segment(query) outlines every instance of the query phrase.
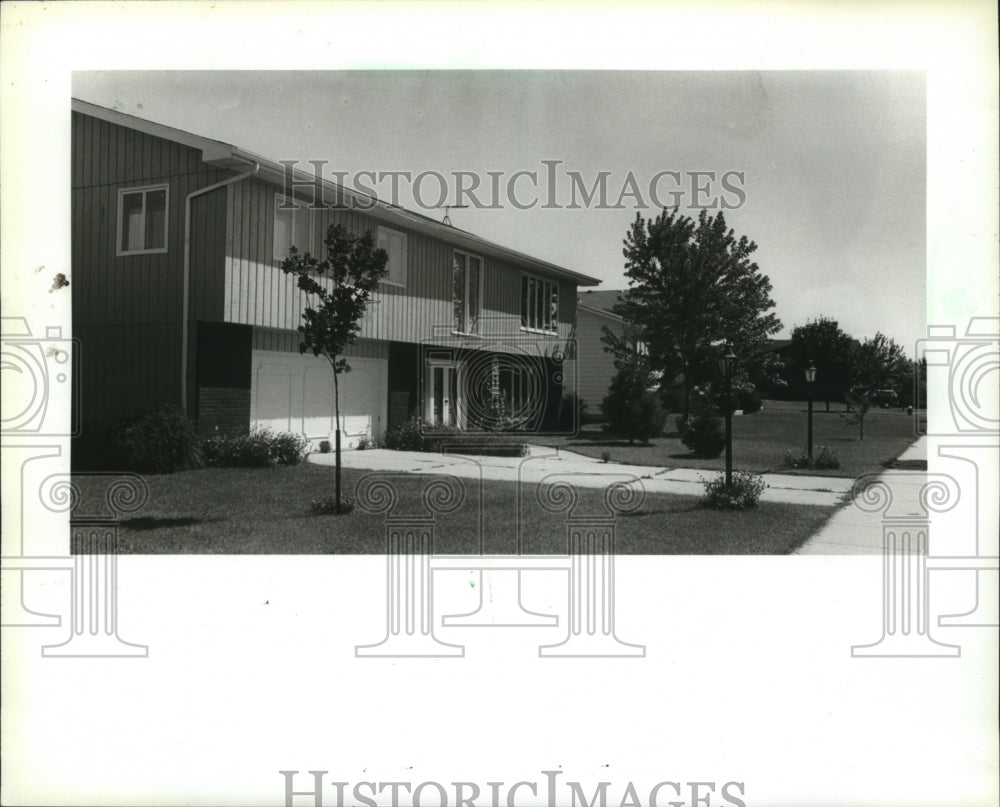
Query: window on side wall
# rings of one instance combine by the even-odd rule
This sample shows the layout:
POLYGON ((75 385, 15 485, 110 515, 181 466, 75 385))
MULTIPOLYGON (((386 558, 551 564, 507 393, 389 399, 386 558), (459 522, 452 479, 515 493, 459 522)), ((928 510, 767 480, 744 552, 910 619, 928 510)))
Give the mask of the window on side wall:
POLYGON ((407 246, 407 238, 405 234, 379 225, 377 246, 388 253, 389 259, 386 267, 387 271, 381 282, 399 286, 406 286, 407 246))
POLYGON ((478 333, 478 324, 480 316, 482 299, 482 281, 483 263, 480 257, 455 250, 453 261, 453 309, 454 313, 453 328, 454 332, 473 334, 478 333))
POLYGON ((168 185, 161 185, 140 188, 120 189, 118 195, 118 223, 117 256, 144 254, 163 253, 167 252, 168 185))
POLYGON ((554 334, 558 332, 559 290, 557 282, 522 273, 521 280, 521 327, 526 330, 554 334))
POLYGON ((294 198, 275 194, 275 212, 273 234, 273 258, 280 262, 288 257, 292 246, 295 246, 300 254, 312 251, 311 212, 308 203, 294 198))

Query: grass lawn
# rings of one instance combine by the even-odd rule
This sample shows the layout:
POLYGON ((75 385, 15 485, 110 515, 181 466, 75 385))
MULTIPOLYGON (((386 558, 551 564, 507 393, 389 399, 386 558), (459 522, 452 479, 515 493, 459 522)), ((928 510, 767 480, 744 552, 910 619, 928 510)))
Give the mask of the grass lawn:
MULTIPOLYGON (((786 449, 806 453, 807 406, 804 402, 767 400, 761 412, 733 417, 733 465, 738 470, 855 478, 866 473, 884 471, 908 447, 916 440, 913 417, 899 410, 872 409, 866 419, 864 441, 859 441, 857 427, 844 422, 838 413, 845 409, 843 404, 831 403, 831 412, 827 413, 823 402, 814 403, 814 456, 819 455, 816 446, 826 446, 834 451, 841 464, 837 469, 791 469, 782 465, 786 449)), ((714 459, 698 459, 691 454, 674 431, 649 443, 629 445, 627 441, 602 432, 599 425, 585 428, 577 437, 543 439, 538 441, 600 459, 605 451, 610 452, 610 461, 631 464, 716 470, 724 470, 724 455, 714 459)), ((673 429, 675 416, 671 414, 668 429, 673 429)))
MULTIPOLYGON (((385 552, 385 516, 357 511, 347 516, 315 516, 309 501, 333 494, 334 469, 305 464, 273 469, 203 469, 147 478, 151 494, 144 509, 122 521, 119 551, 124 554, 366 554, 385 552)), ((648 495, 640 512, 619 517, 617 533, 618 554, 786 554, 797 548, 834 512, 835 508, 767 503, 746 512, 721 512, 701 508, 697 496, 648 495)), ((485 554, 515 554, 518 518, 515 483, 491 481, 484 484, 481 508, 478 493, 467 483, 464 503, 451 514, 440 516, 435 538, 436 554, 479 554, 481 534, 485 554)), ((528 554, 554 554, 566 552, 565 516, 543 510, 530 493, 520 515, 523 531, 523 551, 528 554)), ((429 478, 413 474, 395 482, 401 510, 412 513, 429 478)), ((600 512, 601 489, 581 489, 579 513, 600 512)), ((103 481, 78 476, 83 493, 81 515, 87 515, 86 503, 101 494, 87 489, 103 481)), ((367 472, 346 469, 344 490, 352 495, 356 482, 367 472)))

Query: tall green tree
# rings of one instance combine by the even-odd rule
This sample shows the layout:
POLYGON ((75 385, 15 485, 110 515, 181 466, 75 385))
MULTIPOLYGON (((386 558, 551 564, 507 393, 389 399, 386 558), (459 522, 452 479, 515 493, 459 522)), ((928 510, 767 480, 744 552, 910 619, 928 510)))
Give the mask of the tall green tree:
POLYGON ((851 364, 855 341, 841 329, 837 320, 822 316, 801 326, 796 326, 792 332, 792 344, 790 350, 792 361, 787 371, 794 374, 793 383, 800 388, 807 367, 812 362, 817 369, 816 382, 826 401, 826 412, 830 412, 831 396, 846 394, 851 384, 851 364))
POLYGON ((352 369, 343 354, 357 339, 372 293, 386 273, 388 253, 377 246, 370 230, 357 237, 340 225, 333 224, 328 229, 324 239, 326 257, 323 261, 308 253, 300 254, 294 245, 280 267, 284 273, 297 276, 297 287, 306 294, 306 304, 298 330, 301 335, 300 352, 326 358, 334 372, 335 439, 336 463, 335 481, 336 512, 344 512, 341 495, 341 424, 339 402, 339 375, 352 369))
POLYGON ((624 240, 625 273, 630 287, 614 311, 639 329, 642 341, 648 346, 650 360, 668 382, 682 374, 684 387, 684 415, 690 414, 692 387, 715 375, 715 360, 729 344, 739 358, 765 355, 768 337, 782 328, 779 320, 771 311, 775 305, 771 297, 771 281, 750 258, 758 246, 744 235, 737 238, 721 213, 711 216, 703 209, 696 220, 673 209, 648 220, 638 213, 624 240))

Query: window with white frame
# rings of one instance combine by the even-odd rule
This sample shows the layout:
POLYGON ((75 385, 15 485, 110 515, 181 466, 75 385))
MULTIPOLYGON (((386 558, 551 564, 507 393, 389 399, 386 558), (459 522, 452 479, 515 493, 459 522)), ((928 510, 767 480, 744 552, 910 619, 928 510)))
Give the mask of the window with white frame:
POLYGON ((275 212, 273 234, 273 258, 277 261, 282 261, 288 257, 291 247, 295 245, 300 255, 311 251, 311 226, 312 212, 307 203, 302 200, 275 194, 275 212))
POLYGON ((550 333, 558 333, 559 288, 557 282, 522 273, 521 280, 521 327, 528 330, 550 333))
POLYGON ((405 234, 379 225, 378 230, 378 247, 385 250, 389 256, 386 273, 381 282, 405 287, 406 279, 407 251, 407 238, 405 234))
POLYGON ((482 279, 483 263, 481 258, 455 250, 453 264, 453 307, 454 313, 453 330, 457 332, 473 334, 478 332, 478 323, 480 316, 482 297, 482 279))
POLYGON ((118 191, 118 221, 117 256, 127 255, 159 253, 167 252, 167 217, 168 185, 123 189, 118 191))

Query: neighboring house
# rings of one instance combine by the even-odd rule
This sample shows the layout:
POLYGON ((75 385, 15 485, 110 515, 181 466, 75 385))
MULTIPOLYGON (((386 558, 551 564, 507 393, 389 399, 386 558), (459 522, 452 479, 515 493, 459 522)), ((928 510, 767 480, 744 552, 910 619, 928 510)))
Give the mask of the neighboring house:
POLYGON ((389 254, 388 274, 374 295, 357 343, 346 353, 352 370, 340 377, 341 412, 348 446, 419 413, 428 421, 468 429, 484 428, 498 400, 528 428, 547 429, 561 414, 566 383, 574 377, 571 341, 575 329, 577 287, 596 285, 598 280, 509 249, 439 222, 325 182, 318 190, 313 176, 298 175, 293 197, 283 196, 285 166, 226 144, 74 99, 72 134, 72 278, 74 335, 81 342, 81 366, 73 378, 82 402, 81 421, 85 430, 106 425, 121 416, 173 403, 184 407, 203 433, 239 433, 257 425, 301 433, 314 441, 328 438, 334 427, 332 370, 324 359, 298 353, 303 295, 278 266, 292 245, 323 257, 322 238, 331 222, 357 233, 371 230, 389 254), (342 201, 338 208, 311 209, 314 192, 325 202, 342 201))
POLYGON ((586 406, 586 415, 590 418, 600 417, 601 413, 600 405, 606 395, 615 370, 612 355, 604 350, 605 346, 602 340, 604 326, 609 327, 618 337, 623 334, 624 320, 612 310, 615 304, 623 293, 621 290, 588 290, 577 295, 577 317, 576 338, 578 349, 578 390, 580 398, 586 406))

